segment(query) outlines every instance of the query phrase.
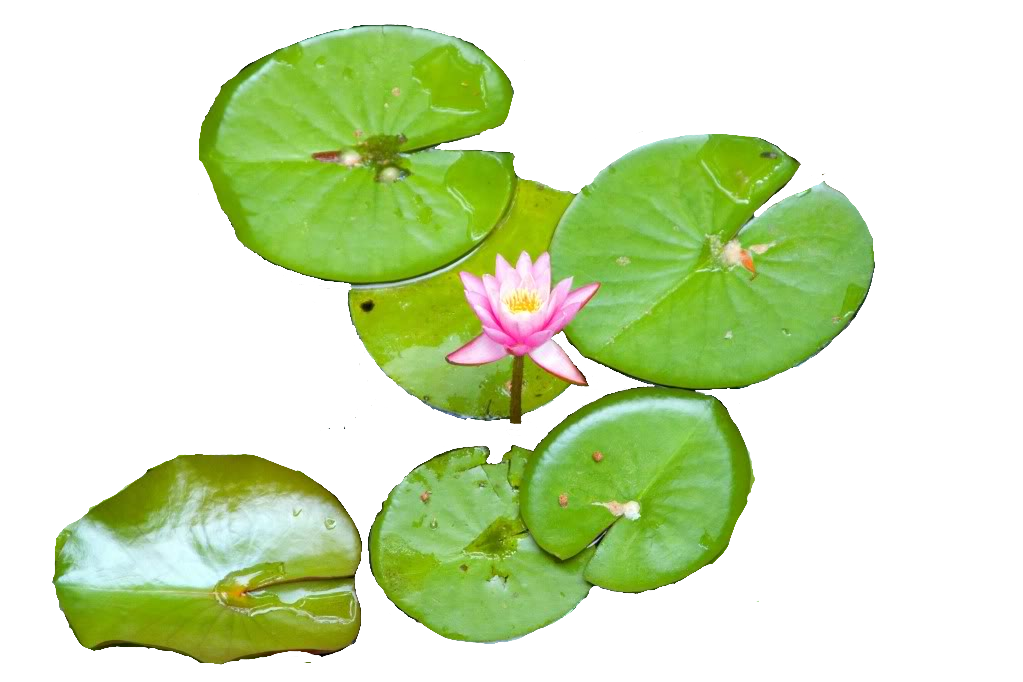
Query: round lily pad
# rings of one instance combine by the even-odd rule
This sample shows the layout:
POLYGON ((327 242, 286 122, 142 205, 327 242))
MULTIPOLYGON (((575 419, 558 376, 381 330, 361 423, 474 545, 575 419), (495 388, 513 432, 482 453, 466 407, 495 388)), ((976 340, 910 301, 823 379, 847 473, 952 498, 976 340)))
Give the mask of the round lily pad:
POLYGON ((931 680, 966 620, 973 570, 973 555, 959 523, 940 492, 906 472, 861 464, 845 484, 823 529, 819 530, 832 482, 833 451, 799 441, 774 439, 749 446, 753 470, 749 503, 736 537, 703 571, 660 590, 628 596, 628 611, 638 642, 657 670, 669 680, 931 680))
POLYGON ((14 274, 14 253, 18 239, 14 235, 14 226, 10 219, 10 215, 1 200, 0 202, 0 304, 7 296, 7 292, 10 288, 10 281, 14 274))
MULTIPOLYGON (((506 418, 509 414, 512 358, 478 366, 455 366, 446 361, 446 355, 481 333, 480 321, 466 303, 459 272, 466 271, 479 276, 494 271, 496 255, 500 254, 513 263, 524 249, 534 258, 546 250, 557 222, 573 197, 570 193, 557 191, 531 181, 520 181, 510 211, 488 238, 467 258, 438 273, 406 283, 382 287, 354 287, 349 294, 351 317, 363 342, 373 358, 388 376, 410 393, 435 408, 460 416, 484 419, 506 418)), ((528 411, 543 405, 561 393, 569 385, 531 363, 526 363, 524 377, 523 410, 528 411)))
MULTIPOLYGON (((172 37, 116 48, 68 47, 40 42, 8 30, 0 40, 0 180, 31 199, 54 206, 72 206, 115 198, 141 189, 167 169, 187 142, 199 96, 195 70, 184 48, 172 37)), ((49 6, 54 3, 0 0, 0 5, 49 6)), ((92 7, 97 3, 83 1, 75 4, 92 7)))
POLYGON ((562 559, 579 558, 597 538, 596 552, 588 563, 583 577, 596 585, 616 591, 635 592, 656 588, 679 580, 715 560, 725 549, 751 488, 752 476, 748 452, 738 431, 722 405, 713 397, 671 388, 639 388, 606 396, 571 415, 542 441, 526 465, 521 491, 522 517, 539 546, 562 559))
POLYGON ((528 451, 516 447, 500 464, 486 464, 487 448, 464 448, 441 454, 413 470, 389 495, 370 532, 370 558, 373 574, 388 597, 404 612, 441 636, 453 639, 480 642, 501 641, 523 636, 564 616, 586 596, 591 585, 581 576, 590 552, 583 551, 568 561, 560 561, 537 547, 519 517, 518 492, 508 479, 517 479, 528 451))
POLYGON ((1023 71, 1023 32, 1020 28, 1023 24, 1023 4, 1016 0, 978 0, 970 27, 974 38, 984 50, 998 61, 1019 71, 1023 71))
POLYGON ((123 215, 95 220, 61 231, 17 262, 12 290, 0 316, 0 445, 15 453, 53 464, 111 471, 139 471, 178 456, 196 453, 224 436, 255 410, 280 371, 288 332, 283 311, 268 283, 249 269, 211 258, 210 244, 195 230, 178 222, 150 216, 123 215))
MULTIPOLYGON (((935 682, 958 682, 962 680, 984 680, 988 682, 1016 682, 1023 678, 1023 668, 1020 664, 1019 650, 1023 643, 1023 534, 1023 487, 1019 484, 1023 475, 1023 465, 1015 464, 984 471, 981 492, 983 497, 984 529, 987 550, 978 563, 969 615, 962 632, 935 678, 935 682)), ((973 521, 968 514, 963 514, 963 525, 976 533, 973 521)), ((959 498, 950 493, 954 502, 959 502, 959 498)))
MULTIPOLYGON (((112 498, 142 477, 142 472, 128 473, 114 473, 47 464, 6 454, 0 465, 0 524, 14 542, 41 561, 53 561, 83 515, 98 504, 112 498)), ((257 455, 292 467, 316 481, 318 473, 309 435, 305 434, 236 445, 219 452, 226 455, 257 455)))
POLYGON ((899 311, 908 342, 934 375, 954 391, 972 401, 996 407, 1023 408, 1023 312, 1023 247, 1018 230, 1023 218, 1023 196, 1004 195, 970 198, 942 209, 919 230, 903 264, 899 311))
POLYGON ((424 149, 438 143, 469 136, 503 123, 513 94, 507 76, 482 52, 465 41, 421 29, 389 26, 358 28, 324 34, 284 48, 249 65, 223 87, 201 128, 200 155, 222 206, 242 243, 271 262, 314 277, 360 283, 404 279, 437 269, 460 257, 486 236, 507 209, 515 183, 511 154, 424 149))
POLYGON ((978 5, 978 0, 895 0, 895 15, 900 19, 914 26, 935 31, 967 31, 970 27, 970 19, 973 15, 974 8, 978 5))
POLYGON ((93 0, 46 0, 42 2, 19 0, 0 0, 0 21, 45 40, 78 45, 101 45, 113 43, 127 43, 171 32, 184 26, 216 6, 221 0, 164 0, 158 3, 147 0, 106 0, 97 3, 93 0))
POLYGON ((360 615, 353 579, 361 554, 360 536, 346 511, 334 496, 305 475, 253 456, 195 456, 182 456, 158 466, 61 532, 57 539, 55 583, 59 604, 81 644, 94 649, 118 644, 139 645, 176 651, 204 662, 221 662, 291 650, 331 653, 351 644, 359 631, 360 615))
POLYGON ((281 682, 281 680, 293 680, 297 682, 357 682, 353 678, 298 658, 286 658, 270 656, 265 658, 250 658, 250 660, 231 664, 210 678, 209 682, 281 682))
POLYGON ((843 194, 823 184, 784 200, 755 218, 753 213, 791 178, 799 164, 778 148, 760 139, 710 134, 666 140, 637 149, 610 165, 573 201, 558 227, 550 245, 555 276, 575 275, 577 283, 600 281, 601 293, 566 329, 569 339, 584 355, 622 372, 654 383, 693 388, 737 387, 760 381, 810 358, 845 328, 864 300, 873 272, 872 237, 858 212, 843 194))
POLYGON ((87 649, 82 645, 67 622, 53 593, 52 563, 40 563, 0 575, 0 668, 0 678, 7 682, 98 682, 102 680, 129 680, 133 682, 205 682, 213 672, 211 668, 188 657, 168 651, 124 644, 87 649))

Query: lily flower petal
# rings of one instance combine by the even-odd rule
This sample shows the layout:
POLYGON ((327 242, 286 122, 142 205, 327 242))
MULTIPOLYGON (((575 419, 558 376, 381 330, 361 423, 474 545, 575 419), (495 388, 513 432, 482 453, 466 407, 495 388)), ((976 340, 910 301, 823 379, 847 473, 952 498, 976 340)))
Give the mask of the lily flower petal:
POLYGON ((460 279, 466 292, 471 292, 482 295, 487 295, 481 278, 464 271, 459 273, 460 279))
POLYGON ((481 365, 501 359, 508 354, 504 347, 485 334, 482 334, 449 355, 446 358, 449 363, 461 365, 481 365))
POLYGON ((550 257, 548 252, 543 252, 536 260, 532 268, 532 275, 539 292, 546 294, 550 294, 551 276, 550 257))
MULTIPOLYGON (((502 255, 498 254, 496 258, 495 276, 498 282, 503 283, 506 281, 512 281, 513 275, 517 275, 515 270, 502 255)), ((516 276, 514 279, 516 285, 518 284, 518 280, 516 276)))
POLYGON ((586 379, 561 347, 554 340, 550 340, 529 352, 529 356, 536 364, 549 373, 570 383, 587 386, 586 379))

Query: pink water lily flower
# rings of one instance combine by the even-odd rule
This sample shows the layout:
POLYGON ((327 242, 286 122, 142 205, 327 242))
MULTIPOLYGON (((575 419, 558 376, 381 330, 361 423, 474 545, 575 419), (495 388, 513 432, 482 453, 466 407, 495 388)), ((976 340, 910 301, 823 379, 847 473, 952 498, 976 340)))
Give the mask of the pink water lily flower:
POLYGON ((523 250, 514 268, 499 254, 496 259, 496 275, 485 275, 481 278, 466 272, 460 273, 468 303, 482 323, 483 333, 446 357, 450 363, 462 365, 480 365, 499 360, 508 355, 519 357, 527 355, 540 367, 563 380, 580 385, 586 385, 586 379, 565 352, 552 338, 566 326, 597 291, 600 283, 593 283, 571 291, 572 278, 563 279, 551 290, 550 255, 545 252, 532 262, 528 253, 523 250))

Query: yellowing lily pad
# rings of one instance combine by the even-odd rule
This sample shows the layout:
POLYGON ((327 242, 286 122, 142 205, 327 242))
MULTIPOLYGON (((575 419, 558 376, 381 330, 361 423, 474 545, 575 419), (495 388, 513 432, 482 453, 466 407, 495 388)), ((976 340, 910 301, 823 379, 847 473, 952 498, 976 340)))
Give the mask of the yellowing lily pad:
MULTIPOLYGON (((1023 668, 1020 664, 1019 649, 1023 644, 1023 529, 1023 488, 1018 484, 1023 476, 1023 465, 1015 464, 985 471, 981 487, 984 515, 984 534, 987 550, 978 563, 967 623, 937 675, 934 682, 958 682, 962 680, 983 680, 987 682, 1016 682, 1023 678, 1023 668)), ((964 513, 964 527, 976 532, 971 518, 964 513)))
POLYGON ((973 555, 959 521, 939 491, 902 471, 862 463, 846 482, 823 529, 819 530, 831 486, 833 451, 800 441, 772 440, 749 446, 753 469, 749 503, 735 539, 699 573, 657 591, 628 595, 628 611, 638 642, 657 670, 669 680, 889 680, 926 682, 934 675, 966 620, 973 573, 973 555))
POLYGON ((202 126, 199 154, 241 242, 271 262, 314 277, 360 283, 405 279, 434 270, 462 256, 489 233, 508 207, 515 183, 511 154, 425 149, 438 143, 473 135, 505 121, 513 92, 506 76, 482 51, 463 41, 430 31, 398 26, 377 26, 331 32, 297 43, 252 63, 224 86, 202 126))
MULTIPOLYGON (((56 206, 72 206, 124 196, 144 187, 170 167, 188 139, 190 116, 198 103, 198 87, 192 62, 184 48, 172 37, 116 48, 67 47, 40 42, 8 30, 0 39, 0 181, 35 201, 56 206)), ((6 5, 49 7, 55 3, 0 0, 0 13, 6 5)), ((94 8, 96 3, 83 0, 75 4, 94 8)))
POLYGON ((228 666, 210 678, 209 682, 282 682, 286 680, 294 682, 358 682, 352 678, 298 658, 288 658, 270 656, 263 658, 252 658, 248 661, 239 661, 228 666))
POLYGON ((127 43, 171 32, 184 26, 216 6, 221 0, 163 0, 156 2, 149 0, 57 0, 0 0, 0 21, 44 39, 62 43, 73 43, 77 45, 99 45, 113 43, 127 43))
POLYGON ((1023 408, 1023 368, 1023 249, 1020 245, 1019 227, 1023 220, 1023 196, 981 196, 951 204, 921 226, 903 264, 899 311, 909 344, 938 379, 967 399, 996 407, 1023 408))
POLYGON ((79 642, 53 594, 53 563, 41 563, 0 575, 0 666, 0 678, 5 682, 97 682, 105 680, 122 680, 137 682, 206 682, 213 669, 186 656, 161 650, 126 644, 86 648, 79 642))
POLYGON ((201 234, 181 223, 149 216, 124 215, 95 220, 66 229, 42 243, 17 263, 13 286, 0 316, 0 445, 17 454, 53 464, 110 471, 135 471, 150 468, 174 457, 198 452, 225 436, 256 409, 280 371, 287 335, 283 310, 267 283, 251 270, 219 261, 211 268, 211 246, 201 234))
POLYGON ((754 212, 789 181, 799 164, 778 148, 760 139, 710 134, 666 140, 637 149, 610 165, 576 198, 566 212, 551 242, 552 265, 556 276, 574 275, 578 283, 600 281, 600 294, 566 329, 570 341, 586 356, 622 372, 653 383, 693 388, 735 387, 760 381, 799 363, 820 350, 846 327, 866 297, 873 270, 872 240, 857 210, 841 193, 823 184, 780 202, 756 218, 754 212))
POLYGON ((589 582, 611 590, 634 592, 656 588, 679 580, 718 558, 726 547, 751 488, 752 476, 748 452, 736 427, 717 399, 688 391, 665 388, 639 388, 605 396, 568 417, 540 443, 526 465, 521 490, 522 519, 540 547, 562 559, 577 559, 592 551, 591 543, 599 541, 583 575, 589 582))
MULTIPOLYGON (((481 333, 481 324, 466 302, 458 273, 463 270, 476 275, 493 272, 498 253, 513 262, 524 249, 534 258, 546 250, 557 222, 573 197, 570 193, 557 191, 531 181, 520 181, 510 211, 487 240, 465 259, 439 272, 410 282, 381 287, 354 287, 349 294, 350 312, 358 333, 370 354, 387 375, 411 394, 438 409, 461 416, 484 419, 506 418, 509 414, 512 358, 480 366, 454 366, 446 361, 445 356, 481 333)), ((543 405, 561 393, 569 385, 527 361, 524 375, 523 410, 528 411, 543 405)))
POLYGON ((221 662, 291 650, 331 653, 350 645, 359 633, 360 614, 353 577, 361 557, 360 537, 347 512, 334 496, 305 475, 253 456, 195 456, 182 456, 156 467, 65 529, 57 538, 55 585, 60 605, 80 643, 93 649, 122 644, 172 650, 205 662, 221 662))
POLYGON ((499 464, 486 464, 487 448, 461 448, 440 455, 414 469, 389 495, 370 532, 370 558, 373 574, 386 594, 400 609, 430 629, 447 638, 480 642, 499 641, 523 636, 564 616, 586 596, 591 585, 581 576, 590 552, 583 551, 569 561, 561 561, 541 550, 527 532, 519 516, 518 492, 509 479, 515 480, 530 452, 517 447, 499 464))
POLYGON ((977 0, 977 9, 974 10, 970 28, 974 38, 984 50, 998 61, 1019 71, 1023 71, 1023 28, 1023 4, 1016 0, 977 0))

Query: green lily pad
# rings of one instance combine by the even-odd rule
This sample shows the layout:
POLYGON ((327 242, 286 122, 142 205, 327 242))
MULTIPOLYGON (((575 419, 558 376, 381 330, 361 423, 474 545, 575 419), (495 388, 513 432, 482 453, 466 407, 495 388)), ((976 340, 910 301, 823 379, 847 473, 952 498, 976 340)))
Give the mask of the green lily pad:
MULTIPOLYGON (((67 47, 39 42, 8 30, 0 40, 0 181, 37 202, 67 207, 118 197, 139 190, 169 168, 189 138, 189 116, 199 101, 195 69, 184 48, 172 37, 116 48, 67 47)), ((13 3, 32 6, 54 4, 0 0, 0 7, 13 3)), ((78 2, 94 8, 96 2, 78 2)))
MULTIPOLYGON (((969 615, 962 632, 935 678, 935 682, 958 682, 962 680, 983 680, 987 682, 1017 682, 1023 678, 1023 668, 1019 660, 1019 648, 1023 643, 1023 593, 1023 560, 1020 553, 1023 547, 1023 490, 1019 484, 1023 471, 1023 465, 1015 464, 985 471, 981 491, 983 498, 984 526, 990 560, 978 562, 969 615)), ((964 513, 963 525, 976 533, 972 519, 964 513)), ((958 496, 951 495, 953 501, 961 503, 958 496)))
POLYGON ((601 292, 566 329, 569 339, 584 355, 624 373, 655 383, 692 388, 735 387, 763 380, 811 357, 844 329, 865 299, 873 271, 872 240, 864 221, 844 195, 823 184, 782 201, 753 219, 754 212, 789 181, 799 164, 776 147, 759 139, 717 135, 669 139, 634 150, 601 172, 567 210, 551 242, 552 263, 556 276, 575 275, 577 283, 600 281, 601 292))
POLYGON ((116 43, 127 43, 164 34, 179 29, 218 5, 221 0, 165 0, 159 3, 148 0, 106 0, 100 3, 89 0, 46 0, 42 2, 19 0, 0 0, 0 21, 45 40, 78 45, 102 45, 116 43))
POLYGON ((363 27, 320 35, 279 50, 249 65, 223 87, 202 126, 199 151, 222 207, 243 243, 264 258, 292 270, 320 278, 361 283, 403 279, 432 271, 460 257, 486 236, 507 209, 515 183, 511 154, 470 151, 423 150, 437 143, 466 137, 501 124, 507 116, 513 91, 506 76, 483 52, 463 41, 419 28, 363 27))
MULTIPOLYGON (((372 357, 388 376, 411 394, 438 409, 461 416, 484 419, 505 418, 509 415, 510 401, 511 358, 480 366, 455 366, 446 362, 445 356, 481 333, 481 323, 466 302, 458 273, 464 270, 476 275, 494 272, 496 255, 500 254, 513 263, 524 249, 534 258, 547 249, 553 230, 573 196, 530 181, 520 181, 509 213, 488 239, 467 258, 438 273, 404 284, 370 288, 354 287, 348 297, 353 323, 372 357)), ((523 411, 532 410, 548 402, 565 390, 566 383, 527 361, 524 374, 523 411)))
POLYGON ((974 38, 984 50, 998 61, 1019 71, 1023 71, 1023 33, 1020 29, 1023 24, 1023 5, 1017 0, 978 0, 970 26, 974 38))
POLYGON ((280 371, 288 330, 281 306, 267 283, 251 270, 218 260, 209 268, 212 251, 205 238, 187 225, 151 216, 122 215, 90 221, 62 231, 41 244, 16 264, 13 287, 0 315, 0 445, 17 454, 53 464, 111 471, 139 471, 178 456, 198 452, 227 434, 256 409, 280 371))
POLYGON ((283 16, 294 16, 303 10, 316 4, 316 0, 253 0, 253 4, 258 5, 269 12, 283 16))
POLYGON ((936 31, 967 31, 970 27, 970 19, 973 15, 973 10, 978 4, 978 0, 895 0, 895 15, 900 19, 921 28, 936 31))
POLYGON ((203 452, 220 452, 232 446, 271 434, 291 424, 298 413, 298 407, 295 403, 295 396, 286 381, 278 376, 274 380, 270 391, 252 414, 229 434, 203 452))
MULTIPOLYGON (((111 498, 142 478, 142 472, 128 473, 112 473, 47 464, 7 454, 0 464, 0 524, 14 542, 41 561, 53 561, 82 517, 98 504, 111 498)), ((256 455, 284 464, 304 473, 315 482, 319 476, 308 433, 301 436, 288 436, 232 446, 220 452, 226 455, 256 455)))
POLYGON ((0 667, 0 678, 7 682, 93 682, 103 680, 125 680, 131 682, 204 682, 214 670, 181 654, 127 644, 118 644, 90 649, 84 648, 65 619, 53 592, 53 563, 41 563, 0 575, 0 667))
POLYGON ((526 466, 521 491, 522 518, 540 547, 562 559, 583 557, 595 539, 601 538, 583 576, 593 584, 616 591, 637 592, 674 583, 713 561, 724 551, 751 489, 752 475, 748 452, 738 431, 722 405, 712 397, 670 388, 639 388, 605 396, 568 417, 540 443, 526 466))
POLYGON ((1023 407, 1023 381, 1018 376, 1023 358, 1023 284, 1018 273, 1023 273, 1023 249, 1019 245, 1019 226, 1023 220, 1023 196, 974 197, 944 208, 921 228, 907 254, 902 273, 900 309, 902 321, 909 342, 935 375, 953 390, 971 400, 998 407, 1023 407))
POLYGON ((352 678, 298 658, 265 657, 267 658, 252 658, 248 661, 239 661, 228 666, 210 678, 209 682, 281 682, 281 680, 293 680, 297 682, 358 682, 352 678))
POLYGON ((17 239, 14 235, 14 226, 10 219, 10 215, 1 200, 0 203, 0 304, 7 296, 7 292, 10 288, 10 281, 14 274, 14 252, 16 247, 17 239))
POLYGON ((55 585, 60 605, 81 645, 95 649, 123 643, 176 651, 204 662, 223 662, 295 649, 330 654, 354 642, 361 618, 353 579, 362 550, 357 529, 338 500, 307 476, 253 456, 195 456, 182 456, 158 466, 61 532, 57 539, 55 585))
POLYGON ((509 472, 519 470, 529 452, 516 447, 500 464, 486 464, 487 448, 464 448, 444 453, 417 467, 390 493, 370 532, 370 560, 374 576, 386 594, 402 611, 445 638, 480 642, 501 641, 523 636, 566 615, 587 595, 590 585, 581 576, 590 552, 583 551, 571 560, 561 562, 540 549, 527 532, 519 516, 518 491, 509 482, 509 472))
POLYGON ((657 670, 669 680, 896 680, 903 682, 931 679, 966 621, 973 570, 973 555, 959 523, 940 493, 915 476, 869 464, 860 465, 843 487, 823 531, 819 531, 832 481, 833 450, 794 440, 773 440, 749 446, 753 470, 749 504, 734 541, 699 573, 660 590, 628 596, 628 611, 638 642, 657 670))

